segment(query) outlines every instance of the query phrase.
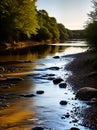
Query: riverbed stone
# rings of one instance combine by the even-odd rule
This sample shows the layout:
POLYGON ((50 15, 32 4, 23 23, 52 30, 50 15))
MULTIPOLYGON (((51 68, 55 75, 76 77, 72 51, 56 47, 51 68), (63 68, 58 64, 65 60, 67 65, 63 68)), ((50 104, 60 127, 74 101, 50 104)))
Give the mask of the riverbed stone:
POLYGON ((36 95, 32 94, 22 94, 19 96, 24 97, 34 97, 36 95))
POLYGON ((51 67, 47 69, 54 70, 59 70, 60 68, 56 66, 55 67, 51 67))
POLYGON ((65 83, 60 83, 59 86, 61 88, 66 88, 67 84, 65 83))
POLYGON ((55 78, 53 81, 54 84, 58 84, 62 82, 64 80, 61 78, 55 78))
POLYGON ((40 127, 34 127, 36 128, 32 128, 32 130, 44 130, 44 128, 40 127))
POLYGON ((35 92, 38 94, 43 94, 45 92, 43 90, 39 90, 35 92))
POLYGON ((62 100, 61 102, 60 100, 60 105, 67 105, 68 102, 64 100, 62 100))
POLYGON ((73 127, 71 128, 69 129, 71 130, 81 130, 79 128, 73 127))
POLYGON ((67 112, 64 116, 67 118, 71 117, 70 116, 69 112, 68 114, 67 112))
POLYGON ((54 56, 53 58, 57 59, 61 57, 58 56, 54 56))
POLYGON ((96 104, 97 106, 97 98, 92 98, 88 103, 89 105, 93 105, 96 104))
POLYGON ((16 77, 7 77, 7 79, 5 80, 10 81, 22 81, 23 79, 24 78, 16 77))
POLYGON ((76 94, 76 96, 78 99, 87 100, 93 98, 97 98, 97 89, 92 87, 84 87, 80 89, 79 89, 76 94))

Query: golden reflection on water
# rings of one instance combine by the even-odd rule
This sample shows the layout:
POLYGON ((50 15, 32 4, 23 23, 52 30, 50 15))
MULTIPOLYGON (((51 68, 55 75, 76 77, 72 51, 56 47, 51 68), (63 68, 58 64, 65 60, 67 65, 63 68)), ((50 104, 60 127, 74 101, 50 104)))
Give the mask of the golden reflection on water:
MULTIPOLYGON (((35 107, 35 99, 33 99, 33 96, 30 100, 29 98, 27 99, 19 97, 19 95, 24 94, 33 94, 35 88, 35 84, 34 84, 32 79, 26 77, 25 75, 26 75, 31 72, 32 74, 31 70, 32 70, 39 64, 34 62, 33 63, 29 63, 11 64, 9 66, 12 67, 10 66, 20 67, 22 72, 18 72, 20 71, 14 73, 6 74, 6 76, 14 76, 19 75, 20 77, 23 76, 24 80, 16 85, 14 87, 14 83, 10 88, 5 89, 1 89, 0 87, 0 95, 6 94, 9 93, 15 93, 16 95, 16 97, 11 97, 11 95, 9 95, 10 97, 11 98, 4 102, 10 105, 6 108, 0 110, 0 128, 2 127, 3 128, 7 128, 8 126, 12 126, 13 128, 10 127, 8 130, 25 130, 29 130, 27 126, 27 129, 26 128, 26 124, 28 125, 29 123, 29 119, 35 120, 35 111, 33 108, 34 105, 35 107), (20 124, 21 128, 19 126, 20 124), (22 127, 23 125, 24 127, 24 128, 22 127), (25 72, 26 71, 28 72, 25 72)), ((0 59, 0 61, 7 61, 24 60, 35 60, 46 57, 47 56, 56 54, 56 53, 61 51, 61 52, 65 50, 67 48, 64 46, 46 46, 44 50, 41 45, 41 48, 32 49, 25 51, 21 54, 21 53, 17 51, 17 53, 13 55, 14 54, 9 53, 9 54, 2 56, 1 54, 0 59)), ((31 127, 33 127, 33 122, 30 122, 31 123, 31 127)), ((9 67, 8 66, 8 65, 5 66, 9 67)), ((2 130, 4 129, 1 129, 2 130)))
MULTIPOLYGON (((2 125, 2 127, 10 125, 9 126, 13 125, 12 126, 15 124, 20 123, 18 124, 22 123, 23 125, 23 121, 25 124, 25 119, 27 123, 27 119, 30 118, 34 118, 35 113, 29 109, 31 108, 27 107, 29 106, 29 102, 27 100, 21 99, 23 100, 18 100, 17 102, 15 101, 14 103, 12 102, 10 107, 9 107, 5 109, 1 110, 0 123, 0 128, 2 125)), ((31 103, 33 103, 32 101, 31 103)))
MULTIPOLYGON (((58 51, 60 51, 60 46, 53 46, 47 45, 49 46, 40 46, 34 47, 30 48, 32 47, 28 48, 24 48, 23 50, 14 50, 13 52, 13 50, 6 52, 6 55, 5 52, 1 52, 2 54, 0 56, 0 61, 4 61, 2 62, 6 61, 10 61, 23 60, 36 60, 40 58, 43 58, 49 55, 53 55, 58 51)), ((65 50, 66 47, 64 46, 63 45, 62 50, 65 50)))
MULTIPOLYGON (((14 86, 14 85, 10 88, 6 89, 6 93, 4 88, 0 91, 0 95, 7 94, 9 94, 8 99, 4 101, 4 104, 9 106, 0 110, 0 126, 1 130, 6 129, 4 128, 10 127, 10 128, 14 126, 17 126, 17 128, 13 128, 12 130, 18 130, 19 126, 22 127, 20 126, 25 126, 26 129, 26 124, 28 125, 29 124, 29 120, 27 119, 33 119, 34 121, 35 117, 35 110, 32 109, 32 106, 34 106, 34 102, 33 97, 29 98, 24 98, 19 95, 24 94, 30 94, 34 91, 34 87, 35 87, 32 81, 28 80, 27 77, 25 77, 26 79, 23 81, 14 86)), ((28 130, 29 125, 28 127, 27 125, 27 129, 28 130)))

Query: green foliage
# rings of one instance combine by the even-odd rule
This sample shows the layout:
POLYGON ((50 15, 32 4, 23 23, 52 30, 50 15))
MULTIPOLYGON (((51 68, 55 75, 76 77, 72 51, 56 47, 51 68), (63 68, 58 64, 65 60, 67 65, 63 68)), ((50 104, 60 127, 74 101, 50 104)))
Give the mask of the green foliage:
MULTIPOLYGON (((45 10, 39 10, 39 11, 37 11, 38 12, 38 21, 39 21, 40 28, 37 35, 32 38, 36 39, 36 36, 38 40, 40 39, 40 40, 45 40, 45 37, 43 37, 43 33, 42 32, 43 32, 43 28, 45 27, 48 30, 49 33, 46 33, 46 36, 47 36, 47 34, 49 34, 49 36, 48 37, 46 37, 46 40, 58 41, 57 40, 64 41, 67 40, 68 37, 68 33, 69 31, 67 31, 67 29, 64 27, 64 25, 60 24, 57 23, 57 20, 54 17, 49 17, 48 13, 45 10), (42 38, 44 38, 42 39, 42 38), (42 32, 41 31, 42 31, 42 32), (41 36, 42 35, 42 36, 41 36)), ((44 36, 45 36, 45 33, 44 36)), ((47 31, 45 30, 47 32, 47 31)))
POLYGON ((1 21, 0 26, 0 40, 6 42, 13 42, 14 40, 18 40, 21 33, 22 33, 28 36, 29 38, 31 35, 32 34, 36 34, 37 32, 37 28, 39 28, 37 18, 37 14, 35 5, 36 1, 37 0, 30 1, 32 0, 1 0, 0 3, 0 23, 1 21))
POLYGON ((59 39, 64 42, 66 40, 67 40, 69 35, 67 34, 67 30, 63 24, 58 24, 58 28, 60 33, 60 35, 59 39))
MULTIPOLYGON (((40 28, 44 27, 47 28, 50 34, 51 36, 52 34, 51 38, 52 40, 56 40, 59 39, 59 31, 57 26, 57 22, 55 18, 53 17, 49 17, 48 13, 44 10, 39 10, 38 13, 38 19, 40 27, 40 28)), ((40 33, 39 30, 38 33, 40 33)), ((43 38, 43 40, 44 40, 44 39, 43 38)))
POLYGON ((88 26, 86 28, 86 37, 87 41, 91 48, 92 47, 97 48, 97 21, 93 21, 95 22, 88 24, 88 26))
POLYGON ((89 46, 97 49, 97 1, 96 0, 92 0, 93 6, 93 8, 94 10, 90 12, 89 16, 90 20, 85 29, 86 33, 86 36, 87 42, 89 45, 89 46))
POLYGON ((52 35, 46 27, 41 27, 38 31, 38 33, 35 37, 34 35, 34 39, 40 41, 44 40, 48 40, 52 38, 52 35))
POLYGON ((69 37, 72 39, 84 39, 85 37, 85 31, 83 30, 71 30, 71 35, 69 37))
POLYGON ((91 1, 93 5, 93 11, 92 11, 88 14, 90 21, 97 21, 97 0, 93 0, 91 1))

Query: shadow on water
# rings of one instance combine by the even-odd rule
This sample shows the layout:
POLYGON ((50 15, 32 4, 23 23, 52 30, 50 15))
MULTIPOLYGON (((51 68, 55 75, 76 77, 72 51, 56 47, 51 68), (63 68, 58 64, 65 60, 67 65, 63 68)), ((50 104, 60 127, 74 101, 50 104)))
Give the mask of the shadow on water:
POLYGON ((73 58, 67 57, 63 57, 64 55, 81 52, 86 50, 88 48, 84 47, 67 47, 64 45, 58 45, 52 44, 50 45, 44 45, 27 48, 11 51, 7 50, 6 53, 4 53, 0 52, 0 65, 5 67, 7 71, 13 69, 11 68, 15 68, 15 73, 18 68, 18 72, 22 67, 22 71, 33 72, 33 73, 28 74, 20 76, 23 80, 19 82, 6 82, 0 83, 0 129, 17 130, 22 130, 26 129, 29 130, 35 126, 40 127, 42 127, 48 130, 68 130, 72 127, 77 127, 82 130, 89 130, 87 127, 83 126, 83 120, 80 116, 80 115, 88 106, 83 102, 75 99, 75 95, 71 85, 67 82, 66 81, 66 80, 72 73, 66 70, 65 66, 73 60, 73 58), (57 78, 60 78, 64 80, 61 82, 66 84, 66 88, 61 88, 60 89, 59 84, 55 84, 54 85, 53 80, 57 78), (66 101, 66 105, 61 105, 60 102, 65 100, 66 101), (26 62, 25 61, 30 60, 32 61, 30 62, 26 62), (44 92, 42 93, 36 93, 38 92, 44 92), (24 62, 20 62, 20 61, 24 61, 24 62), (53 57, 56 56, 58 57, 53 57))

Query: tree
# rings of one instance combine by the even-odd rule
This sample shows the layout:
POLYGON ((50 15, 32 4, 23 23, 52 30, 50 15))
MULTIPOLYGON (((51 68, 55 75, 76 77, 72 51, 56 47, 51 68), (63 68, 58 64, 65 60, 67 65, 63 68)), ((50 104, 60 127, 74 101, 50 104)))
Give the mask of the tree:
POLYGON ((37 19, 37 13, 35 5, 36 1, 36 0, 7 0, 1 0, 0 3, 0 41, 7 42, 11 42, 11 44, 14 40, 18 40, 20 35, 20 33, 22 33, 28 36, 29 38, 31 35, 32 34, 36 34, 39 27, 37 19))
POLYGON ((40 41, 44 40, 48 40, 52 39, 52 35, 46 27, 42 27, 38 30, 38 34, 34 36, 34 39, 40 41))
POLYGON ((93 21, 95 22, 88 24, 88 25, 85 30, 86 32, 86 38, 89 45, 91 47, 97 48, 97 21, 93 21))
POLYGON ((93 11, 92 11, 88 14, 90 21, 97 21, 97 0, 92 0, 93 7, 93 11))
POLYGON ((85 29, 87 42, 90 46, 96 48, 97 50, 97 1, 96 0, 92 0, 93 6, 94 4, 93 8, 94 10, 90 12, 89 16, 90 20, 88 24, 85 29))
MULTIPOLYGON (((43 10, 39 10, 38 13, 38 19, 40 27, 40 31, 41 29, 42 28, 43 30, 44 26, 49 32, 51 36, 50 37, 51 39, 49 40, 58 40, 59 38, 59 32, 56 19, 53 17, 49 17, 48 13, 46 12, 48 11, 43 10)), ((44 36, 42 40, 46 39, 44 38, 44 36)), ((39 31, 38 31, 39 34, 41 32, 39 31)), ((46 32, 47 32, 47 31, 46 30, 46 32)))
POLYGON ((64 25, 60 23, 59 25, 58 23, 58 27, 60 34, 60 38, 59 36, 60 41, 64 42, 64 41, 68 39, 67 29, 66 29, 64 25))

